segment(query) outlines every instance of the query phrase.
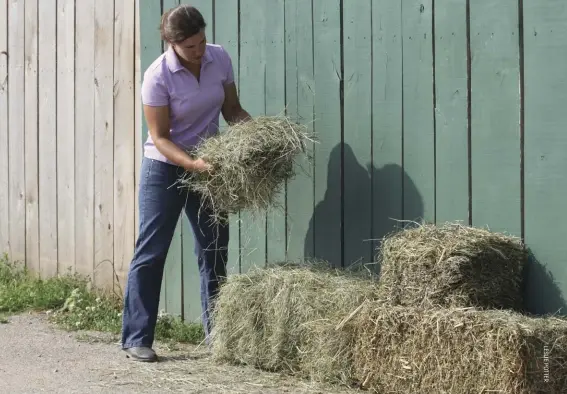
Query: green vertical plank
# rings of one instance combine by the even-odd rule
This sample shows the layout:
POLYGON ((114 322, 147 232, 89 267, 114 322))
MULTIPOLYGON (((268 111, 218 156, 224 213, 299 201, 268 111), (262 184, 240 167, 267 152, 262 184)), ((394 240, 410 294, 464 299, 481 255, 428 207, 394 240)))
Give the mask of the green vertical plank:
MULTIPOLYGON (((182 315, 183 311, 183 296, 183 278, 182 271, 183 255, 182 251, 185 246, 183 239, 183 221, 179 219, 167 256, 165 266, 165 292, 166 300, 165 304, 167 313, 177 315, 182 315)), ((178 5, 180 1, 174 0, 163 0, 163 8, 162 13, 178 5)), ((168 47, 164 42, 164 51, 167 51, 168 47)), ((154 33, 159 36, 159 31, 154 33)), ((159 27, 159 18, 158 25, 159 27)))
MULTIPOLYGON (((140 26, 151 26, 154 28, 140 28, 140 39, 141 47, 140 60, 142 76, 151 64, 161 53, 161 43, 159 31, 157 30, 160 24, 161 10, 159 2, 151 0, 140 0, 139 10, 140 16, 140 26)), ((145 117, 142 117, 142 141, 144 144, 148 136, 148 129, 145 117)))
MULTIPOLYGON (((265 85, 267 68, 266 48, 270 26, 266 22, 266 7, 265 0, 241 0, 240 7, 241 52, 240 57, 240 94, 243 105, 252 116, 264 115, 266 107, 265 97, 266 89, 265 85)), ((261 214, 254 214, 247 212, 241 212, 241 272, 246 272, 253 266, 264 266, 266 261, 266 216, 261 214)))
MULTIPOLYGON (((140 63, 142 76, 150 65, 161 53, 161 41, 158 29, 160 23, 161 11, 160 2, 152 0, 140 0, 139 5, 139 17, 141 26, 152 26, 155 28, 140 28, 140 63)), ((164 274, 161 290, 159 310, 165 310, 167 297, 166 292, 166 283, 167 279, 164 274)), ((148 136, 148 128, 145 117, 142 115, 142 147, 148 136)), ((136 99, 141 100, 138 96, 136 99)))
POLYGON ((567 314, 567 265, 565 261, 567 245, 564 240, 567 229, 567 214, 565 198, 567 194, 567 179, 564 172, 567 167, 567 120, 564 115, 567 99, 567 75, 564 68, 567 63, 567 10, 564 0, 551 0, 544 2, 524 2, 525 115, 525 239, 534 255, 528 270, 526 292, 526 307, 530 312, 540 314, 554 313, 567 314))
POLYGON ((475 226, 488 226, 495 231, 504 231, 520 235, 521 229, 520 136, 519 122, 520 118, 518 20, 518 0, 494 0, 478 2, 472 1, 470 6, 471 52, 472 57, 471 72, 471 95, 472 211, 472 221, 475 226))
MULTIPOLYGON (((185 321, 200 322, 202 313, 201 309, 200 290, 200 279, 197 258, 195 251, 196 244, 193 230, 187 216, 183 212, 181 222, 182 244, 182 281, 183 316, 185 321)), ((181 0, 180 4, 189 4, 197 8, 203 16, 207 26, 205 30, 208 42, 213 42, 213 24, 212 1, 200 0, 202 1, 193 1, 181 0)))
POLYGON ((424 220, 432 223, 435 219, 435 182, 433 98, 432 11, 432 0, 404 0, 402 5, 403 33, 403 105, 404 116, 403 155, 405 176, 403 185, 404 189, 403 201, 404 219, 409 220, 424 220), (415 188, 415 193, 405 192, 415 188))
POLYGON ((207 41, 210 43, 214 43, 214 25, 213 4, 214 0, 180 0, 181 4, 189 4, 194 7, 198 9, 203 16, 207 25, 205 32, 207 37, 207 41))
POLYGON ((344 265, 347 266, 355 263, 368 264, 372 256, 371 227, 372 222, 371 205, 372 184, 371 179, 372 146, 372 0, 363 0, 355 2, 346 2, 343 9, 344 27, 343 31, 344 53, 344 161, 344 265))
MULTIPOLYGON (((314 88, 313 57, 312 9, 311 2, 303 0, 285 0, 286 65, 286 103, 287 115, 296 121, 308 126, 309 132, 313 131, 314 88)), ((291 260, 301 260, 306 256, 313 255, 313 234, 308 235, 309 221, 313 214, 313 168, 304 155, 298 162, 295 178, 289 181, 287 187, 287 231, 288 237, 287 258, 291 260)), ((313 143, 308 148, 308 154, 312 155, 313 149, 313 143)))
MULTIPOLYGON (((183 211, 181 223, 182 245, 182 291, 181 295, 183 300, 183 316, 185 321, 200 322, 202 313, 201 307, 200 290, 200 279, 197 258, 195 251, 196 244, 193 231, 190 222, 183 211)), ((212 1, 200 0, 202 1, 192 1, 182 0, 180 4, 189 4, 197 8, 203 16, 207 25, 206 32, 208 42, 213 42, 214 20, 212 10, 212 1)))
POLYGON ((177 6, 178 4, 179 6, 179 0, 162 0, 163 7, 162 12, 163 13, 164 13, 177 6))
MULTIPOLYGON (((239 62, 238 58, 239 54, 238 30, 238 2, 231 0, 216 0, 215 15, 215 21, 220 21, 214 25, 214 31, 215 43, 223 46, 230 55, 232 62, 234 77, 237 84, 237 88, 239 88, 239 71, 238 66, 239 62)), ((227 268, 228 274, 238 273, 240 268, 240 246, 239 242, 240 234, 240 218, 238 214, 229 216, 230 225, 229 229, 230 235, 230 239, 228 249, 228 266, 227 268)), ((220 129, 225 131, 227 124, 221 115, 220 129)))
POLYGON ((314 40, 315 98, 315 127, 320 142, 315 146, 315 171, 314 175, 315 189, 314 195, 315 209, 309 225, 309 236, 313 231, 314 243, 314 257, 327 261, 331 264, 338 267, 342 265, 341 212, 341 99, 340 95, 341 79, 341 43, 340 0, 313 0, 314 40))
MULTIPOLYGON (((401 0, 372 0, 372 34, 373 38, 372 47, 373 86, 372 103, 373 142, 372 213, 372 237, 375 250, 380 247, 382 238, 393 230, 403 218, 402 213, 403 200, 402 191, 403 176, 402 159, 402 19, 401 0)), ((414 187, 405 191, 416 194, 414 187)))
MULTIPOLYGON (((284 0, 265 0, 261 3, 264 8, 264 20, 266 39, 264 52, 266 64, 265 69, 265 114, 271 116, 285 114, 285 104, 286 82, 285 75, 286 71, 285 54, 285 32, 284 19, 285 15, 284 0)), ((286 259, 286 234, 285 183, 276 201, 278 208, 267 212, 267 258, 268 262, 280 262, 286 259)))
POLYGON ((459 0, 435 0, 435 38, 436 123, 436 222, 453 221, 458 220, 468 224, 469 191, 468 186, 469 175, 468 164, 468 120, 467 57, 466 2, 459 0))

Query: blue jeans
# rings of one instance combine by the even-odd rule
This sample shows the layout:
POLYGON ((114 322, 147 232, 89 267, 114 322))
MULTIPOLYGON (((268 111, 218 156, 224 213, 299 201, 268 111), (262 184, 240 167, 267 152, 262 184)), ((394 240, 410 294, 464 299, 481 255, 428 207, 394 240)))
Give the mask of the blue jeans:
POLYGON ((153 344, 159 304, 161 285, 167 253, 182 209, 184 209, 192 228, 196 246, 195 250, 200 276, 200 291, 202 314, 202 320, 207 338, 210 334, 211 326, 209 317, 212 303, 222 280, 226 275, 227 249, 229 236, 228 225, 214 225, 210 223, 211 212, 201 208, 201 199, 199 195, 179 188, 174 184, 183 172, 182 168, 155 160, 144 158, 141 169, 139 192, 139 234, 135 247, 134 255, 130 267, 125 291, 122 333, 122 348, 145 346, 151 347, 153 344))

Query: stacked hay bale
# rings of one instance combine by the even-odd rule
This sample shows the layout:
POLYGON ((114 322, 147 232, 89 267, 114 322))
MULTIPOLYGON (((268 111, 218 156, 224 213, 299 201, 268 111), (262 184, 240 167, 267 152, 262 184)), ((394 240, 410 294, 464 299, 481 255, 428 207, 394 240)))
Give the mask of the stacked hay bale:
POLYGON ((330 268, 325 264, 316 261, 300 264, 282 264, 263 269, 255 269, 247 274, 231 276, 221 289, 214 315, 214 327, 212 335, 213 354, 216 361, 251 365, 264 370, 285 372, 314 380, 347 384, 352 382, 355 344, 358 333, 349 317, 367 300, 376 298, 377 283, 360 271, 344 272, 330 268))
MULTIPOLYGON (((567 392, 567 321, 558 319, 530 317, 522 314, 522 277, 527 258, 526 250, 518 239, 481 229, 450 223, 439 226, 424 225, 399 231, 385 237, 377 262, 382 266, 379 281, 358 271, 340 272, 320 263, 280 265, 231 276, 221 289, 213 316, 214 324, 212 339, 214 357, 217 361, 246 364, 272 371, 281 371, 320 381, 358 385, 376 392, 501 392, 512 393, 567 392)), ((212 172, 189 175, 181 181, 182 186, 204 194, 205 202, 218 213, 217 220, 242 210, 263 213, 274 206, 280 187, 294 175, 295 161, 312 140, 305 129, 282 117, 260 117, 231 127, 229 131, 205 141, 193 154, 208 161, 213 167, 212 172)))
POLYGON ((363 308, 355 324, 359 332, 354 351, 354 379, 364 387, 378 393, 394 392, 407 393, 486 393, 490 392, 522 394, 541 393, 567 393, 567 321, 553 318, 533 318, 510 311, 498 310, 482 310, 474 308, 446 308, 426 309, 422 308, 368 304, 363 308))
POLYGON ((277 266, 230 277, 221 291, 214 316, 213 353, 216 361, 251 365, 263 369, 289 373, 319 381, 356 385, 375 392, 441 392, 462 393, 495 391, 510 393, 567 392, 567 322, 562 319, 529 317, 521 313, 521 276, 527 256, 521 242, 513 237, 455 224, 440 226, 422 226, 397 232, 386 237, 379 258, 382 268, 379 282, 358 272, 333 270, 321 264, 277 266))
POLYGON ((357 337, 354 354, 354 380, 360 382, 362 386, 376 392, 443 392, 460 393, 483 392, 527 393, 546 392, 567 392, 567 324, 566 320, 534 318, 522 314, 522 277, 527 258, 526 251, 519 239, 481 229, 449 223, 439 226, 425 225, 400 231, 385 238, 379 259, 382 265, 380 294, 382 301, 367 303, 356 317, 357 337))
POLYGON ((520 240, 514 237, 456 223, 446 223, 442 225, 421 225, 396 232, 385 237, 378 259, 381 266, 381 294, 390 304, 429 308, 434 307, 475 307, 493 309, 512 309, 520 312, 523 307, 522 286, 524 268, 527 258, 527 253, 520 240))

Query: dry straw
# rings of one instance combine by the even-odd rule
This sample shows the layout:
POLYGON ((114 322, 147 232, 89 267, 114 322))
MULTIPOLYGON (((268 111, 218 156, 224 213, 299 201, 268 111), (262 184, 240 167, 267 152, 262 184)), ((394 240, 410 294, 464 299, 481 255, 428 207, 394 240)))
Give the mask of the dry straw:
POLYGON ((452 223, 448 223, 441 225, 421 225, 391 234, 384 239, 379 258, 381 270, 382 297, 391 304, 398 305, 430 307, 470 307, 521 310, 523 303, 521 287, 523 278, 523 271, 527 258, 527 254, 520 240, 514 237, 478 228, 452 223))
POLYGON ((363 387, 378 393, 493 393, 531 394, 536 393, 567 393, 567 321, 554 318, 531 318, 512 311, 484 310, 462 308, 430 309, 386 306, 374 303, 367 303, 356 317, 356 325, 359 333, 354 353, 356 377, 363 387))
POLYGON ((488 309, 492 306, 517 306, 525 251, 517 239, 488 231, 452 224, 437 227, 426 225, 392 234, 384 240, 380 281, 361 273, 330 269, 324 264, 300 266, 294 264, 255 270, 246 275, 232 275, 221 289, 214 316, 213 353, 216 361, 250 365, 267 370, 285 372, 314 380, 358 386, 377 392, 407 393, 477 393, 500 392, 522 394, 545 392, 567 392, 567 321, 552 317, 542 318, 529 317, 512 310, 488 309))
POLYGON ((347 317, 367 299, 374 299, 376 292, 376 283, 361 272, 346 273, 324 267, 316 262, 303 266, 293 264, 253 270, 249 274, 231 276, 222 288, 216 305, 213 335, 213 353, 216 361, 250 365, 264 370, 284 372, 316 381, 347 384, 352 381, 353 351, 357 333, 347 317))
POLYGON ((215 221, 225 221, 227 214, 233 214, 245 209, 252 214, 262 213, 271 208, 278 209, 278 196, 287 181, 293 178, 298 168, 300 158, 309 158, 307 150, 313 139, 306 126, 292 122, 290 118, 283 116, 259 116, 247 121, 234 124, 228 127, 227 131, 218 134, 204 140, 191 154, 196 158, 202 158, 213 166, 212 171, 204 173, 187 173, 180 181, 182 186, 200 193, 205 197, 203 202, 215 211, 215 221))

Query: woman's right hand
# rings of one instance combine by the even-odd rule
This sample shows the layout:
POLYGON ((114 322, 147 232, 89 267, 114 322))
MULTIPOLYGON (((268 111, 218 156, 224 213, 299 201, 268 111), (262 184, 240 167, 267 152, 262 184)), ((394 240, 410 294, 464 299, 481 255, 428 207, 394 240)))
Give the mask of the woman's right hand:
POLYGON ((204 160, 200 158, 195 160, 194 160, 191 165, 190 171, 199 172, 207 172, 212 170, 212 166, 204 160))

